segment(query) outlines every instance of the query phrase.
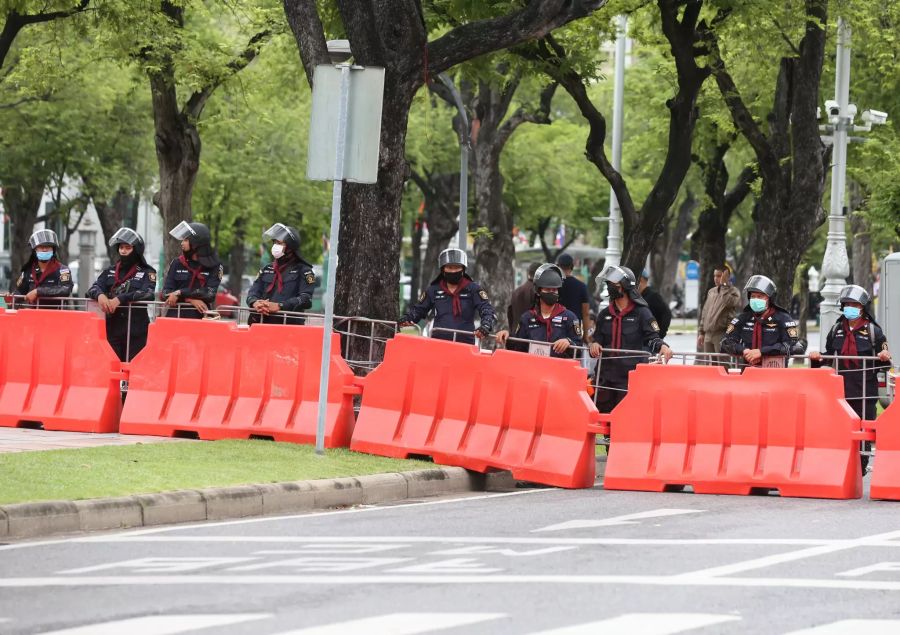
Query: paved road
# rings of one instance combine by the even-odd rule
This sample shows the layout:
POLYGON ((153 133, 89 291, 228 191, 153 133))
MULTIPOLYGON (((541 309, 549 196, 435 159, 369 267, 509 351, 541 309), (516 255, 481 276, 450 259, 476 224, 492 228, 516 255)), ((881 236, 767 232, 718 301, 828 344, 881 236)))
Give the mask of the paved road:
POLYGON ((0 547, 0 631, 10 634, 43 633, 74 635, 197 633, 279 635, 321 635, 333 633, 439 633, 641 634, 782 633, 820 635, 849 632, 870 635, 900 632, 900 509, 889 503, 639 493, 526 489, 507 493, 303 515, 124 532, 0 547))

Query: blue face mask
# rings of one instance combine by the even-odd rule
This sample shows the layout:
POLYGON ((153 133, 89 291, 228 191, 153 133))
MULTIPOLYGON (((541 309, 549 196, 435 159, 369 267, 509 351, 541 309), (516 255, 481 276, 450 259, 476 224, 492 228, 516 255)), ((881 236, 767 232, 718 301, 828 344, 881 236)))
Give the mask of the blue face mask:
POLYGON ((845 306, 842 311, 845 318, 852 321, 858 319, 861 315, 862 312, 860 308, 856 307, 849 306, 845 306))
POLYGON ((54 254, 53 251, 49 251, 45 252, 37 251, 36 254, 37 258, 41 261, 46 262, 52 259, 54 254))
POLYGON ((752 311, 756 313, 761 313, 766 310, 768 304, 767 300, 759 298, 752 298, 749 300, 749 304, 752 311))

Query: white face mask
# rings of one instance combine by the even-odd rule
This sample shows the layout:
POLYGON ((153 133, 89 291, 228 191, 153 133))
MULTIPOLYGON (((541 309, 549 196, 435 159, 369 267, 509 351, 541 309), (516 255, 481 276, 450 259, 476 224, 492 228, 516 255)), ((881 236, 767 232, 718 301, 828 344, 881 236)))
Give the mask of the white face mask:
POLYGON ((271 248, 271 253, 274 258, 278 259, 282 257, 284 253, 284 245, 278 244, 273 244, 271 248))

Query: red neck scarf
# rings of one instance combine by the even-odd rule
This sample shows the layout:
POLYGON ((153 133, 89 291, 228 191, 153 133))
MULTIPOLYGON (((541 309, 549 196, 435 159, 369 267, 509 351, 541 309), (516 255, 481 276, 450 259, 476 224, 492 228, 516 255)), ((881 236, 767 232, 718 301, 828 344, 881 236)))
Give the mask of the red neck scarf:
POLYGON ((536 307, 532 309, 532 313, 539 322, 545 325, 546 329, 546 341, 551 343, 552 331, 552 319, 565 311, 565 307, 558 303, 553 306, 550 315, 546 318, 543 317, 541 310, 540 303, 536 307))
POLYGON ((440 288, 451 296, 452 300, 452 312, 454 317, 460 317, 462 312, 461 307, 461 303, 459 295, 463 289, 464 289, 469 285, 470 281, 468 278, 463 277, 455 291, 451 292, 445 280, 440 280, 440 288))
POLYGON ((120 277, 120 272, 122 263, 118 262, 115 268, 114 277, 114 283, 113 288, 117 287, 133 277, 137 271, 137 264, 133 265, 127 272, 124 276, 120 277))
POLYGON ((768 307, 763 313, 756 316, 753 332, 751 349, 760 349, 762 345, 762 322, 773 315, 775 311, 774 307, 768 307))
POLYGON ((612 326, 611 349, 621 349, 622 345, 622 318, 631 312, 635 308, 635 304, 630 301, 628 305, 620 312, 616 304, 613 300, 609 305, 609 312, 613 318, 612 326))
POLYGON ((279 292, 283 290, 283 273, 295 262, 293 257, 284 256, 273 263, 274 274, 274 279, 267 289, 267 293, 271 294, 276 287, 279 292), (278 261, 284 261, 282 263, 278 261))
POLYGON ((183 254, 179 256, 179 262, 191 272, 191 279, 188 288, 191 289, 195 288, 195 282, 199 282, 205 284, 205 276, 198 262, 196 269, 192 266, 183 254))
POLYGON ((48 277, 60 269, 61 266, 58 260, 54 257, 49 261, 45 270, 41 273, 39 265, 36 265, 32 270, 32 280, 34 284, 34 288, 36 288, 42 284, 48 277))
MULTIPOLYGON (((855 331, 865 328, 869 324, 868 320, 864 318, 860 319, 856 328, 852 327, 850 321, 843 317, 845 336, 840 355, 845 356, 858 356, 858 350, 856 340, 855 331)), ((841 365, 846 368, 859 367, 860 360, 841 360, 841 365)))

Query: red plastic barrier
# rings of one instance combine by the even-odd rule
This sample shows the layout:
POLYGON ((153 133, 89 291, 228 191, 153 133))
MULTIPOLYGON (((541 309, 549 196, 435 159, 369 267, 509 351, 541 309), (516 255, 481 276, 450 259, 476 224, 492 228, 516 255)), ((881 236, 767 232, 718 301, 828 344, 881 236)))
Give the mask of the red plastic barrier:
POLYGON ((119 380, 122 376, 119 360, 107 342, 105 319, 92 313, 54 310, 29 309, 17 311, 0 311, 0 426, 19 427, 35 422, 41 423, 46 430, 104 433, 117 431, 121 403, 119 380))
POLYGON ((664 491, 690 485, 696 493, 748 495, 754 491, 776 489, 784 496, 849 499, 862 497, 862 481, 857 442, 861 422, 844 399, 842 379, 830 369, 746 369, 742 375, 730 374, 720 367, 641 365, 630 374, 628 394, 608 417, 611 421, 610 451, 604 478, 605 489, 664 491))
POLYGON ((484 472, 492 468, 511 470, 515 478, 570 488, 592 487, 594 483, 595 461, 594 437, 587 428, 600 417, 584 389, 585 372, 576 361, 546 358, 500 350, 491 355, 478 352, 473 346, 400 334, 388 342, 383 363, 365 378, 362 405, 351 442, 351 450, 400 458, 415 454, 431 455, 437 463, 484 472))
MULTIPOLYGON (((176 436, 181 432, 195 432, 202 439, 245 438, 264 435, 278 441, 315 443, 323 331, 322 327, 258 324, 245 329, 232 323, 160 318, 150 325, 147 345, 130 364, 129 388, 120 426, 121 433, 176 436)), ((357 393, 352 372, 340 355, 339 335, 333 334, 325 438, 326 447, 347 447, 353 428, 352 394, 357 393)))
POLYGON ((867 422, 867 426, 875 430, 875 453, 873 469, 870 475, 870 498, 875 499, 900 500, 900 398, 896 397, 891 404, 875 422, 867 422))

